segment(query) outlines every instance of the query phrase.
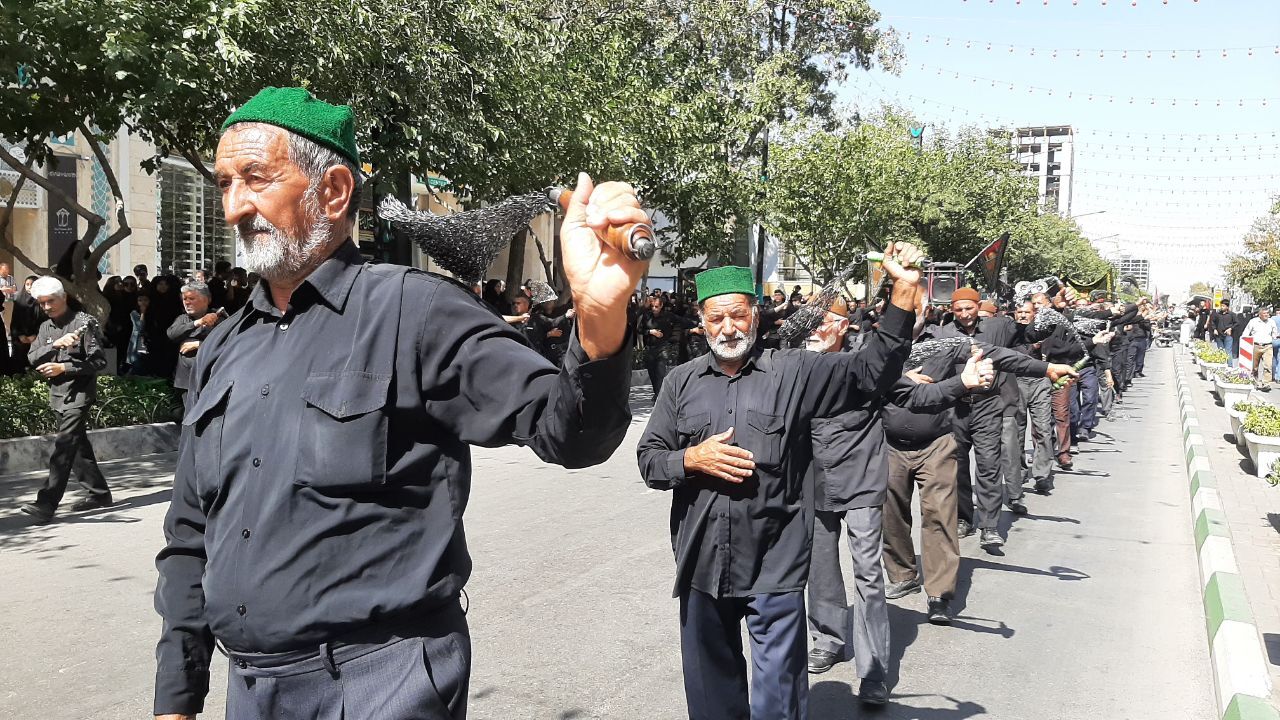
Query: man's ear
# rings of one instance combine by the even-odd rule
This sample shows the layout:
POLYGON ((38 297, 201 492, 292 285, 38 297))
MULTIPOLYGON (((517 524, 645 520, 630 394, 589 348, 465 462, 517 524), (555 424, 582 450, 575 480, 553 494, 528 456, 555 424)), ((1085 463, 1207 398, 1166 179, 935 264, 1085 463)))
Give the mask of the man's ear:
POLYGON ((334 165, 325 172, 317 189, 318 199, 322 213, 333 223, 337 224, 349 217, 349 206, 353 199, 355 180, 350 170, 342 165, 334 165))

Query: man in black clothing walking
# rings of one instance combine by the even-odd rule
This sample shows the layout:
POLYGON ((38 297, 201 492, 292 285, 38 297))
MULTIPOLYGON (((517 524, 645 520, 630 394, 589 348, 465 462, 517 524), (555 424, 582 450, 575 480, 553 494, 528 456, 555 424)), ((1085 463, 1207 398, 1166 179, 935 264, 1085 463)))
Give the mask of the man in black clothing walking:
POLYGON ((33 283, 31 294, 49 318, 42 324, 29 352, 29 359, 38 374, 50 382, 50 405, 57 418, 58 428, 49 465, 49 474, 35 501, 22 506, 20 510, 42 522, 50 522, 58 508, 73 470, 89 495, 71 506, 71 511, 83 511, 112 505, 111 493, 97 463, 87 432, 89 410, 96 399, 96 376, 107 367, 107 359, 102 350, 96 320, 88 314, 71 310, 62 282, 54 277, 41 277, 33 283))

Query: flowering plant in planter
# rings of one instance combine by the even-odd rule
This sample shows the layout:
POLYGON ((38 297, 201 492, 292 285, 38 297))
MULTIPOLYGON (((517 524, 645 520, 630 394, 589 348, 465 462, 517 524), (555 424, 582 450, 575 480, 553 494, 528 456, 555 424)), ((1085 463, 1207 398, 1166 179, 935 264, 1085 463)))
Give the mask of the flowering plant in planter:
POLYGON ((1215 374, 1218 379, 1224 384, 1239 385, 1248 385, 1253 384, 1254 380, 1252 373, 1246 370, 1238 369, 1218 369, 1215 374))
POLYGON ((1258 403, 1251 406, 1244 420, 1243 427, 1246 432, 1265 437, 1280 437, 1280 408, 1266 403, 1258 403))
POLYGON ((1215 347, 1208 347, 1197 351, 1197 357, 1203 362, 1209 364, 1224 364, 1228 362, 1229 357, 1225 350, 1222 350, 1215 347))
POLYGON ((1242 400, 1233 404, 1232 409, 1239 413, 1246 414, 1257 404, 1242 400))
POLYGON ((1278 459, 1272 463, 1269 473, 1265 479, 1269 485, 1274 487, 1280 484, 1280 459, 1278 459))

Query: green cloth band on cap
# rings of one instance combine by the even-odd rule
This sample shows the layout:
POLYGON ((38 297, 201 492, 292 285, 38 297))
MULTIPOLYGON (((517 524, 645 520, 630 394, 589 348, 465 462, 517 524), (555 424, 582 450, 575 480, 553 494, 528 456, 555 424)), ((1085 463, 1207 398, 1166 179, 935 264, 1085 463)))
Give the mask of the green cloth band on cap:
POLYGON ((697 291, 697 300, 699 304, 711 297, 728 294, 745 294, 749 296, 755 296, 755 284, 751 269, 738 266, 724 266, 701 272, 694 277, 697 291))
POLYGON ((359 167, 359 153, 355 142, 354 117, 350 107, 344 105, 336 106, 316 99, 304 88, 286 88, 266 87, 228 117, 221 127, 223 132, 236 123, 259 122, 274 125, 296 133, 339 153, 359 167))

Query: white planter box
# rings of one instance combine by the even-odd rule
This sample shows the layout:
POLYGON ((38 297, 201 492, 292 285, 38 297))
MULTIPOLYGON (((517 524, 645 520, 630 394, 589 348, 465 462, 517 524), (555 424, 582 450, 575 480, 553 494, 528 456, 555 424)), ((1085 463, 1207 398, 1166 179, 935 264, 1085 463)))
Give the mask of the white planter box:
POLYGON ((1228 411, 1232 431, 1234 435, 1234 442, 1238 445, 1244 445, 1245 443, 1242 426, 1244 418, 1243 414, 1237 413, 1229 408, 1228 411))
POLYGON ((1226 369, 1228 364, 1222 363, 1209 363, 1199 362, 1199 373, 1202 379, 1208 381, 1212 381, 1214 378, 1214 373, 1219 369, 1226 369))
POLYGON ((1242 432, 1248 449, 1250 457, 1255 469, 1255 475, 1259 478, 1264 478, 1269 474, 1272 463, 1280 458, 1280 437, 1260 436, 1247 432, 1242 432))
POLYGON ((1237 401, 1246 400, 1254 388, 1252 384, 1242 385, 1232 384, 1223 382, 1215 376, 1213 380, 1214 390, 1214 394, 1222 400, 1224 407, 1230 409, 1237 401))

